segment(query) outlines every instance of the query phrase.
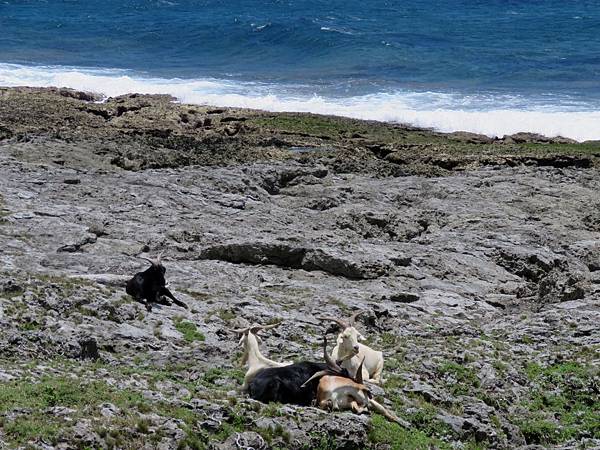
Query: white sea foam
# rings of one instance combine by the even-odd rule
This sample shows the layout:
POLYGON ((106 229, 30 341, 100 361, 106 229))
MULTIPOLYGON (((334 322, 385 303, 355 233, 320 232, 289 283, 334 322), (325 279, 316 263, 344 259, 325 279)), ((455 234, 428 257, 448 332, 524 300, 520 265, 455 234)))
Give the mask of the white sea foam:
POLYGON ((318 95, 311 96, 295 94, 293 89, 278 86, 211 79, 186 80, 180 79, 144 78, 123 70, 83 69, 60 67, 32 67, 10 64, 0 64, 0 86, 68 87, 80 90, 99 92, 107 96, 114 96, 130 93, 169 94, 186 103, 253 108, 278 112, 283 111, 309 112, 383 121, 406 123, 447 132, 456 131, 467 131, 494 136, 501 136, 523 131, 539 133, 548 136, 566 136, 580 141, 600 139, 600 105, 594 109, 588 105, 562 104, 559 98, 551 98, 541 102, 531 102, 519 97, 469 96, 454 94, 430 92, 406 92, 382 93, 343 98, 318 95))

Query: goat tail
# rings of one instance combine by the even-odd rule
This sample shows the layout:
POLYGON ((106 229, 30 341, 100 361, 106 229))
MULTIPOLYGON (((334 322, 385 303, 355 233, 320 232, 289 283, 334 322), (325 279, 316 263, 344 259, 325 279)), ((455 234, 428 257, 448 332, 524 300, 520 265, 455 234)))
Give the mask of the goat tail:
POLYGON ((377 412, 381 414, 389 420, 397 423, 402 426, 406 428, 410 428, 410 423, 404 420, 399 418, 395 415, 389 411, 382 405, 373 399, 369 399, 369 403, 373 408, 377 412))

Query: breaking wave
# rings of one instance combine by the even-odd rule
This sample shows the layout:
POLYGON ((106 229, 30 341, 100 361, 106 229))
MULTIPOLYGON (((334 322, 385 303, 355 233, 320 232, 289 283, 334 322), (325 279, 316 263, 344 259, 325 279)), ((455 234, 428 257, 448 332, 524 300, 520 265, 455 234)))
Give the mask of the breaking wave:
POLYGON ((200 79, 156 78, 119 69, 94 69, 57 66, 28 66, 13 64, 0 64, 0 86, 64 87, 101 93, 109 97, 131 93, 171 95, 181 102, 194 104, 250 108, 279 112, 286 111, 307 112, 381 121, 404 123, 446 132, 465 131, 494 136, 500 136, 524 131, 537 133, 552 137, 560 135, 580 141, 600 139, 600 111, 589 105, 551 96, 532 97, 486 94, 468 95, 457 93, 397 90, 345 97, 330 94, 322 87, 315 87, 313 91, 305 86, 279 85, 206 78, 200 79))

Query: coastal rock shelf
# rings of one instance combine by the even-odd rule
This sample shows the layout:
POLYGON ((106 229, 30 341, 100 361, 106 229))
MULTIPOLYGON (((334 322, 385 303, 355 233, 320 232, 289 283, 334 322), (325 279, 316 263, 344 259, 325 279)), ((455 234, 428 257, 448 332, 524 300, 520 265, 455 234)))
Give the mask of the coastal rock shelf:
POLYGON ((0 444, 10 448, 215 448, 514 448, 600 446, 600 328, 600 171, 600 145, 522 134, 500 140, 460 132, 447 135, 405 126, 301 114, 288 114, 175 104, 170 97, 135 95, 98 101, 96 95, 60 89, 0 89, 0 420, 0 444), (321 339, 327 328, 314 315, 346 316, 356 308, 368 311, 357 324, 372 346, 385 351, 384 389, 387 406, 412 425, 406 430, 381 418, 281 405, 261 405, 237 393, 242 376, 236 337, 227 330, 253 323, 284 322, 264 336, 263 353, 276 360, 321 359, 321 339), (134 256, 142 253, 154 255, 162 252, 171 289, 191 310, 159 305, 150 312, 125 294, 124 281, 147 264, 134 256))

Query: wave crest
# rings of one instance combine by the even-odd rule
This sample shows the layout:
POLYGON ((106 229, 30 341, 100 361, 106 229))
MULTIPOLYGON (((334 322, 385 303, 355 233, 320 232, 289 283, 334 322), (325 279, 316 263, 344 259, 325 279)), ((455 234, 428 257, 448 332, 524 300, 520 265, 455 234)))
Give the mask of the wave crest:
POLYGON ((168 94, 185 103, 258 109, 276 112, 291 111, 343 116, 362 119, 404 123, 445 132, 466 131, 493 136, 501 136, 525 131, 542 134, 550 137, 559 136, 568 137, 579 141, 600 139, 600 111, 583 108, 577 111, 577 105, 566 106, 546 101, 544 105, 531 101, 532 108, 527 106, 528 100, 520 97, 469 96, 436 92, 418 92, 402 91, 378 93, 343 98, 323 95, 301 95, 289 87, 256 83, 248 83, 214 79, 198 79, 190 80, 141 77, 124 70, 102 69, 89 69, 47 66, 32 67, 12 64, 0 64, 0 86, 64 87, 116 96, 130 93, 153 94, 168 94))

